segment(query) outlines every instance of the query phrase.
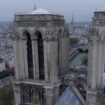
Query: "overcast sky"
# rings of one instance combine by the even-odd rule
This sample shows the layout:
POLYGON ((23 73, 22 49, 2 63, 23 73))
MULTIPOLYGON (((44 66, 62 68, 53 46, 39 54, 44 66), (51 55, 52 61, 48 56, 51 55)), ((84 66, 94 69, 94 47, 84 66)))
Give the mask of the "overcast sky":
POLYGON ((0 0, 0 21, 12 21, 14 16, 14 13, 23 12, 27 12, 32 11, 34 4, 36 4, 37 8, 41 8, 49 10, 55 12, 63 14, 65 17, 66 21, 71 21, 72 13, 74 16, 74 20, 77 21, 90 21, 92 16, 93 16, 93 12, 96 10, 100 11, 101 10, 105 10, 105 0, 0 0))

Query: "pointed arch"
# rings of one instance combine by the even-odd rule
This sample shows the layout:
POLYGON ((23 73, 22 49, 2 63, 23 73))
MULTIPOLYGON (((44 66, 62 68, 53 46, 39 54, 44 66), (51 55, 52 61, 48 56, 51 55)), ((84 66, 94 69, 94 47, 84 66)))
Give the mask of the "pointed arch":
POLYGON ((26 32, 27 33, 29 33, 31 37, 32 33, 31 30, 27 28, 25 28, 20 31, 20 35, 21 39, 22 39, 26 40, 27 38, 26 32))
POLYGON ((40 33, 42 35, 42 39, 44 39, 45 35, 46 36, 44 31, 43 30, 39 28, 35 28, 32 32, 32 39, 37 39, 37 33, 40 33))
POLYGON ((34 78, 33 67, 33 60, 32 47, 32 42, 30 33, 28 31, 24 31, 23 35, 26 40, 27 52, 27 57, 28 69, 28 73, 29 79, 33 79, 34 78))

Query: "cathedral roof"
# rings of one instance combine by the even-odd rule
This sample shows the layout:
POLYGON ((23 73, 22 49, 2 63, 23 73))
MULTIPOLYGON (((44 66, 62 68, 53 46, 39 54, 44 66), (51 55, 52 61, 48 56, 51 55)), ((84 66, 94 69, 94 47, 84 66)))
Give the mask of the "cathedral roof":
POLYGON ((56 104, 54 105, 87 105, 87 104, 80 94, 78 90, 74 87, 70 88, 72 87, 68 87, 61 96, 58 100, 56 104))
POLYGON ((54 14, 49 11, 45 10, 41 8, 39 8, 34 10, 30 13, 33 14, 54 14))

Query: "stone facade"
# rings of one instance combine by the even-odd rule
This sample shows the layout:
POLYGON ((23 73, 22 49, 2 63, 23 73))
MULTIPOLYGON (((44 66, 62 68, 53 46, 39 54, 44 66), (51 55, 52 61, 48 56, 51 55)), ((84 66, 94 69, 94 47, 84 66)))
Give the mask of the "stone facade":
POLYGON ((92 28, 90 29, 89 44, 89 59, 88 63, 89 61, 88 74, 88 84, 87 95, 87 99, 88 105, 104 105, 105 103, 102 102, 102 99, 100 102, 99 97, 103 97, 103 92, 102 79, 102 74, 104 73, 105 67, 105 12, 95 12, 94 14, 92 28))
POLYGON ((31 105, 40 103, 42 105, 54 105, 59 96, 60 77, 62 73, 68 69, 68 41, 68 35, 67 31, 65 27, 65 23, 64 16, 60 15, 48 14, 17 14, 19 15, 15 15, 14 22, 15 20, 15 37, 14 35, 15 43, 15 48, 16 62, 15 60, 16 66, 16 75, 14 80, 13 81, 15 100, 15 105, 31 105), (38 64, 42 61, 40 61, 40 57, 38 51, 40 50, 42 51, 39 47, 38 42, 39 44, 38 40, 42 41, 43 42, 43 52, 41 52, 41 56, 43 56, 44 61, 42 62, 44 66, 43 70, 44 74, 44 76, 42 80, 40 79, 39 74, 43 71, 38 70, 40 69, 40 65, 38 64), (28 61, 30 59, 32 60, 33 64, 33 77, 29 79, 29 72, 28 61), (31 55, 29 55, 29 59, 28 58, 28 54, 30 51, 28 52, 28 44, 26 43, 30 43, 32 42, 32 58, 30 58, 31 55), (30 34, 31 42, 27 42, 28 39, 26 33, 28 33, 28 38, 30 34), (40 38, 38 39, 39 32, 42 36, 42 40, 40 38))

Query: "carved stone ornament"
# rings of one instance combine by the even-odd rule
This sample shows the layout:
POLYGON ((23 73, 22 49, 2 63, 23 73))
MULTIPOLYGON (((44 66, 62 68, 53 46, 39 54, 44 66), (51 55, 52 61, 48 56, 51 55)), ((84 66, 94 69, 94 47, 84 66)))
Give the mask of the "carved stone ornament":
POLYGON ((45 35, 43 39, 43 40, 48 41, 57 41, 58 37, 57 32, 56 34, 56 30, 52 29, 51 30, 47 30, 45 35))
POLYGON ((89 28, 89 35, 88 39, 89 43, 93 44, 92 43, 94 44, 95 43, 103 43, 103 38, 102 40, 100 33, 99 35, 99 30, 95 28, 91 28, 90 30, 89 28))
POLYGON ((15 32, 15 35, 13 37, 14 40, 18 40, 21 39, 17 32, 15 32))
POLYGON ((94 28, 94 29, 91 30, 91 33, 89 37, 89 43, 91 41, 99 43, 105 43, 105 30, 100 33, 99 30, 94 28))
POLYGON ((57 37, 51 36, 46 36, 46 38, 45 36, 43 40, 48 42, 51 41, 57 41, 59 39, 57 37))

